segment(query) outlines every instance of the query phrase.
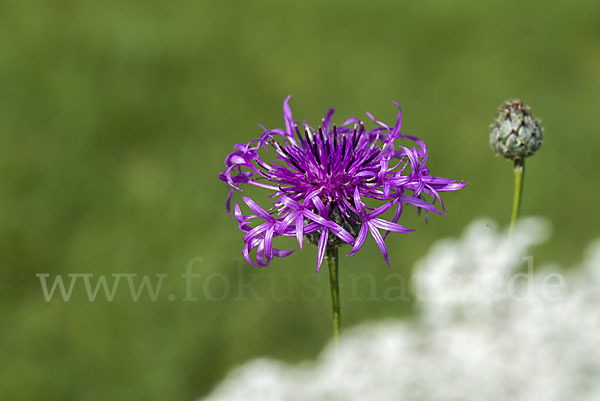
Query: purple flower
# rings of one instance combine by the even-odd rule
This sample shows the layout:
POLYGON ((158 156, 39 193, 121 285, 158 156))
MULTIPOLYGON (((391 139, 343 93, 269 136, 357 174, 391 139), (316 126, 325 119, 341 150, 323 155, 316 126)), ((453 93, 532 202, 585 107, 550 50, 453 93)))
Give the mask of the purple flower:
POLYGON ((264 267, 275 257, 287 256, 294 252, 275 249, 272 242, 277 236, 296 237, 300 248, 304 237, 318 245, 317 272, 322 262, 326 248, 346 244, 353 246, 348 256, 358 252, 370 232, 389 267, 389 259, 385 239, 389 232, 407 233, 413 231, 397 223, 405 205, 409 204, 429 212, 440 213, 434 205, 437 199, 443 205, 439 192, 462 189, 466 184, 453 180, 430 175, 426 166, 427 150, 425 143, 416 137, 400 134, 401 118, 400 106, 397 121, 391 127, 367 114, 376 127, 367 132, 362 121, 352 117, 337 127, 331 124, 334 109, 330 109, 317 130, 305 122, 300 125, 293 120, 287 97, 283 105, 285 129, 263 129, 262 135, 246 144, 238 144, 225 160, 226 170, 218 175, 230 188, 226 203, 227 212, 238 221, 245 245, 242 252, 247 262, 257 267, 264 267), (245 215, 237 201, 231 209, 232 196, 247 184, 267 190, 272 203, 268 208, 263 208, 250 197, 241 196, 250 213, 245 215), (400 138, 410 141, 411 147, 396 143, 400 138), (387 221, 382 215, 388 211, 391 216, 387 221), (255 261, 249 255, 256 249, 255 261), (272 161, 264 158, 270 153, 272 161), (366 200, 378 207, 367 205, 366 200))

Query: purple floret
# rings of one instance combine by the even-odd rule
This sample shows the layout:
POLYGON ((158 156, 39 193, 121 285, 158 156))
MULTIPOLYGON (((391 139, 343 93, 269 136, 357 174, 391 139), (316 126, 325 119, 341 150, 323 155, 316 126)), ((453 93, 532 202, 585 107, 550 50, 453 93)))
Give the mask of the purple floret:
POLYGON ((431 176, 426 166, 427 150, 425 143, 416 137, 400 134, 401 118, 400 106, 396 124, 390 127, 366 113, 377 127, 367 132, 362 121, 352 118, 345 121, 338 128, 330 123, 335 109, 329 110, 321 125, 316 129, 305 123, 300 125, 293 120, 287 97, 283 105, 285 129, 263 130, 262 135, 246 144, 238 144, 225 160, 226 170, 219 174, 219 178, 230 186, 226 207, 230 216, 236 219, 245 244, 242 252, 247 262, 257 267, 266 267, 274 257, 289 256, 293 251, 274 249, 272 240, 279 236, 296 237, 300 248, 304 237, 316 238, 318 243, 317 272, 320 268, 327 246, 346 243, 352 246, 349 256, 355 253, 362 247, 368 234, 372 235, 389 267, 389 259, 385 238, 389 232, 407 233, 413 230, 398 224, 404 204, 413 205, 428 212, 440 213, 434 205, 437 199, 444 208, 439 193, 461 189, 466 185, 461 181, 431 176), (272 203, 266 210, 248 197, 241 196, 251 213, 245 215, 237 202, 231 207, 233 194, 247 184, 269 190, 272 203), (268 163, 258 154, 273 151, 276 160, 268 163), (414 144, 409 148, 395 143, 397 139, 408 139, 414 144), (395 212, 390 221, 383 219, 381 215, 391 209, 395 212), (381 205, 375 208, 365 204, 366 198, 381 205), (249 255, 256 249, 255 261, 249 255), (427 194, 430 201, 425 200, 427 194))

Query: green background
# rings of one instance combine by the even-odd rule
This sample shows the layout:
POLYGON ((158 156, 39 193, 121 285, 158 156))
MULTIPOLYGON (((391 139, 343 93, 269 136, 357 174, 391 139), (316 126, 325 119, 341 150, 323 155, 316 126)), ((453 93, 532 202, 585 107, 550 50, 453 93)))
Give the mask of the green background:
POLYGON ((156 1, 152 0, 56 1, 6 0, 0 3, 0 386, 0 398, 14 400, 190 400, 206 394, 233 366, 263 354, 293 362, 314 357, 327 342, 331 333, 327 274, 315 274, 315 249, 310 246, 259 271, 240 262, 241 234, 223 210, 226 188, 216 177, 233 145, 258 136, 260 123, 272 128, 283 126, 282 101, 289 93, 295 118, 317 123, 331 105, 337 109, 335 121, 370 112, 383 121, 395 121, 395 99, 403 106, 404 130, 428 142, 430 170, 435 174, 467 180, 467 189, 444 196, 448 217, 432 216, 427 224, 408 208, 402 222, 417 232, 388 238, 392 267, 388 270, 372 238, 357 255, 341 261, 343 315, 346 328, 366 320, 410 316, 413 302, 382 300, 389 274, 400 273, 407 279, 414 264, 438 238, 457 235, 475 218, 488 215, 503 225, 508 222, 512 198, 511 163, 494 157, 488 145, 489 127, 501 102, 513 96, 528 102, 546 130, 543 147, 527 164, 523 214, 547 216, 555 227, 551 241, 535 250, 536 264, 553 261, 565 264, 578 260, 587 243, 598 235, 595 222, 600 221, 597 152, 600 147, 600 2, 594 1, 327 1, 156 1), (90 303, 80 283, 69 301, 44 301, 38 273, 57 274, 168 274, 155 303, 146 294, 134 303, 124 282, 111 303, 102 297, 90 303), (202 257, 192 268, 203 276, 193 282, 196 301, 184 302, 185 286, 181 276, 191 259, 202 257), (352 286, 349 277, 370 273, 352 286))

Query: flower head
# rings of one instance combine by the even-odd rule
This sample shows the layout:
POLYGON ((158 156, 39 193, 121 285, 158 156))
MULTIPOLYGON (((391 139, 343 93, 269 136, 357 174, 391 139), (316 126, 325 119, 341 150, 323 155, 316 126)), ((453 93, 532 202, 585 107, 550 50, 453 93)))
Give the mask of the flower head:
POLYGON ((389 267, 389 259, 385 239, 389 232, 407 233, 413 231, 397 223, 405 205, 412 205, 427 212, 441 213, 434 205, 438 199, 443 208, 440 192, 462 189, 466 184, 449 179, 431 176, 426 166, 427 150, 425 143, 416 137, 400 134, 401 116, 400 107, 395 125, 389 126, 366 113, 376 127, 367 131, 362 121, 352 117, 338 126, 331 124, 334 109, 330 109, 320 125, 316 129, 306 123, 299 124, 293 120, 287 97, 283 106, 285 129, 263 129, 262 135, 246 144, 238 144, 225 160, 226 169, 218 177, 231 187, 226 202, 228 213, 238 221, 239 228, 244 234, 243 255, 248 262, 257 267, 264 267, 275 257, 287 256, 293 252, 273 248, 273 239, 279 236, 296 237, 300 248, 305 237, 318 245, 317 272, 322 262, 326 248, 346 243, 352 246, 349 256, 357 252, 362 246, 370 232, 389 267), (231 207, 233 195, 245 185, 260 187, 270 192, 271 205, 265 209, 250 197, 241 196, 250 213, 245 215, 237 202, 231 207), (395 143, 401 139, 410 140, 411 148, 395 143), (266 161, 263 152, 273 154, 272 161, 266 161), (382 215, 389 210, 392 215, 387 221, 382 215), (250 255, 255 249, 256 253, 254 260, 250 255))
POLYGON ((512 160, 522 159, 532 155, 539 149, 542 143, 543 131, 535 117, 533 116, 529 107, 520 100, 516 99, 505 102, 499 109, 497 118, 491 126, 490 139, 490 144, 496 154, 512 160))

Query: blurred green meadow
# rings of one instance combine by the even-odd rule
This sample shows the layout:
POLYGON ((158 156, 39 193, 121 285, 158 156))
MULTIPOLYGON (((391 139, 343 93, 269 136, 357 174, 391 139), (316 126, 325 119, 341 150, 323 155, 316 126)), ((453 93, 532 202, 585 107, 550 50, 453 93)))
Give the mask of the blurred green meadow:
POLYGON ((401 223, 417 230, 414 234, 388 236, 392 267, 388 270, 372 238, 356 256, 341 260, 343 324, 346 328, 367 320, 409 317, 413 311, 410 291, 392 294, 391 287, 409 279, 412 267, 437 239, 458 235, 471 220, 486 215, 503 225, 508 224, 512 198, 512 163, 494 157, 488 145, 489 127, 501 102, 510 97, 521 97, 541 120, 546 134, 542 149, 527 164, 522 214, 547 216, 554 226, 553 238, 535 252, 536 265, 551 261, 567 264, 578 260, 587 243, 599 236, 600 210, 594 206, 600 195, 597 151, 600 147, 600 2, 588 0, 560 1, 320 1, 142 1, 6 0, 0 3, 0 370, 0 398, 8 400, 193 400, 205 394, 233 367, 255 356, 270 356, 294 362, 314 357, 329 340, 331 332, 327 274, 315 274, 316 251, 311 245, 258 271, 241 260, 242 236, 223 208, 227 188, 216 178, 231 147, 260 135, 259 123, 272 128, 283 126, 282 101, 290 93, 295 119, 318 123, 329 107, 336 107, 335 122, 370 111, 382 121, 395 121, 394 99, 403 107, 403 131, 425 139, 430 151, 428 164, 433 174, 464 179, 470 186, 444 197, 448 217, 432 215, 427 223, 408 207, 401 223), (91 303, 80 278, 67 303, 58 294, 46 303, 38 274, 48 274, 49 286, 56 275, 81 274, 105 275, 126 274, 148 275, 155 286, 158 274, 167 274, 154 302, 146 292, 134 303, 124 276, 111 303, 102 293, 91 303), (193 280, 191 301, 183 277, 189 263, 200 277, 193 280))

